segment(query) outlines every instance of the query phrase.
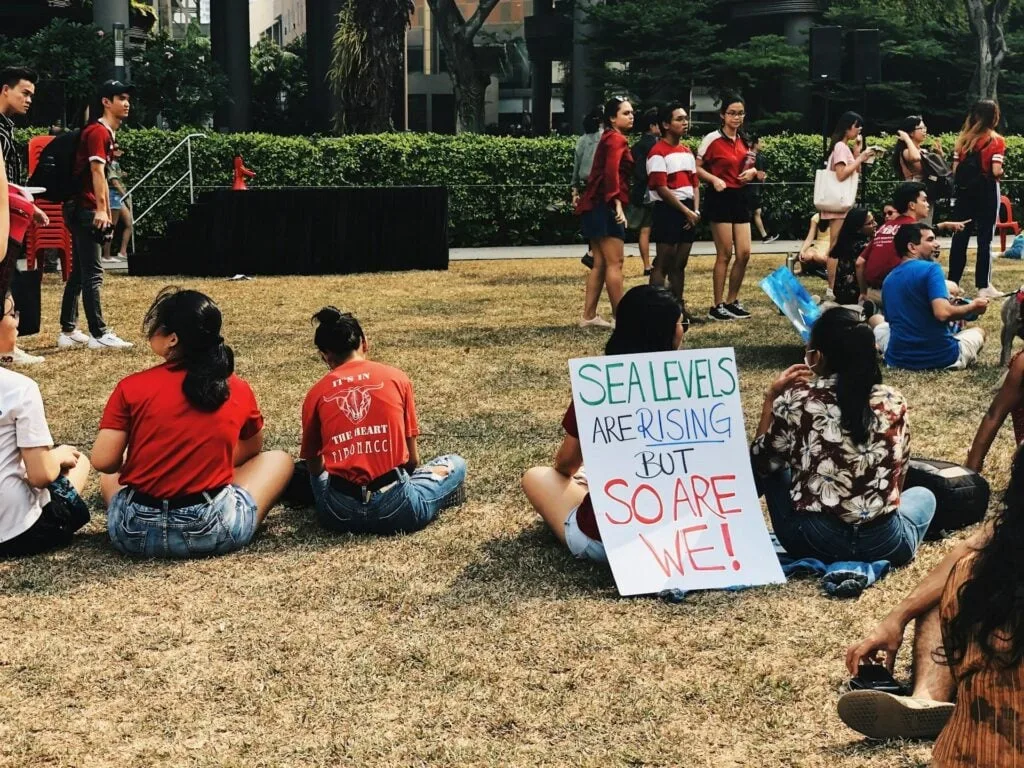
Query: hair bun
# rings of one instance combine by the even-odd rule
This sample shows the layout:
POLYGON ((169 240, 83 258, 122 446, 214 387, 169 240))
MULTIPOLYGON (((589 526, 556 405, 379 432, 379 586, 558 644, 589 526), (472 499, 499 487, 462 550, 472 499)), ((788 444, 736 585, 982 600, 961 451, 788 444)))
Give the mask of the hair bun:
POLYGON ((329 305, 322 308, 312 316, 311 320, 321 324, 333 324, 342 318, 342 312, 336 307, 329 305))

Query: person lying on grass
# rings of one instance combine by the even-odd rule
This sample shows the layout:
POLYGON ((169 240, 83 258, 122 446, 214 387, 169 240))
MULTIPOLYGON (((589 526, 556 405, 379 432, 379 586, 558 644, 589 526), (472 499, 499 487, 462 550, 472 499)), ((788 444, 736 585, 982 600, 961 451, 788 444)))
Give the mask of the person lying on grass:
MULTIPOLYGON (((89 461, 73 447, 65 445, 54 447, 38 386, 33 380, 21 374, 0 367, 0 557, 27 556, 70 545, 74 533, 90 520, 89 510, 80 495, 87 481, 90 468, 89 461)), ((0 357, 13 351, 17 337, 18 315, 11 297, 6 295, 0 320, 0 357)))
POLYGON ((149 557, 185 558, 228 553, 247 545, 291 478, 294 463, 285 451, 262 452, 264 421, 250 385, 234 373, 234 354, 221 336, 222 312, 209 297, 196 291, 166 288, 160 292, 146 314, 144 327, 151 349, 164 363, 122 379, 107 402, 91 457, 101 475, 101 491, 108 508, 108 532, 113 545, 124 554, 149 557))
MULTIPOLYGON (((528 499, 556 536, 576 558, 606 563, 607 559, 589 492, 582 471, 583 459, 574 404, 570 404, 562 420, 565 436, 555 456, 553 466, 530 468, 522 478, 522 487, 528 499)), ((664 288, 647 285, 633 287, 623 297, 618 310, 616 326, 605 347, 605 355, 613 355, 669 351, 680 348, 684 333, 681 308, 677 298, 664 288)))
POLYGON ((466 461, 455 454, 438 456, 421 466, 417 441, 419 430, 411 380, 400 370, 368 359, 369 344, 356 317, 327 306, 312 317, 318 324, 313 340, 329 372, 312 387, 303 404, 300 458, 306 461, 319 520, 324 527, 340 532, 386 534, 416 531, 432 522, 442 510, 465 501, 466 461))
POLYGON ((877 690, 854 690, 840 697, 838 714, 848 726, 872 738, 939 738, 933 751, 933 767, 974 766, 1020 766, 1024 749, 1024 718, 1019 695, 1024 686, 1024 571, 1019 554, 1024 546, 1024 451, 1018 449, 1002 509, 972 536, 954 548, 898 606, 863 641, 848 648, 845 659, 850 673, 862 677, 862 665, 882 664, 892 673, 907 624, 915 619, 911 691, 908 697, 877 690))
POLYGON ((847 308, 836 307, 824 312, 812 327, 804 364, 791 366, 768 388, 751 453, 759 490, 763 493, 777 538, 793 558, 815 558, 824 562, 889 560, 896 567, 912 561, 936 510, 936 499, 928 488, 902 488, 910 455, 906 400, 894 388, 883 385, 872 330, 847 308))

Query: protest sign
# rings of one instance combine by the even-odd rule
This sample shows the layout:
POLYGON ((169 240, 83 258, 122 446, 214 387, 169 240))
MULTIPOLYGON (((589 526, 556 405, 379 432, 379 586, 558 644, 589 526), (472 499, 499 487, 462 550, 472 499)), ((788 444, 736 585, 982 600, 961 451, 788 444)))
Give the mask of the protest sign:
POLYGON ((821 310, 804 287, 786 267, 781 267, 760 281, 761 287, 777 307, 790 321, 799 334, 804 343, 808 341, 811 327, 821 315, 821 310))
POLYGON ((765 524, 755 489, 744 427, 735 355, 731 347, 570 360, 574 403, 587 478, 600 532, 619 592, 625 596, 678 588, 688 590, 760 585, 785 581, 765 524))

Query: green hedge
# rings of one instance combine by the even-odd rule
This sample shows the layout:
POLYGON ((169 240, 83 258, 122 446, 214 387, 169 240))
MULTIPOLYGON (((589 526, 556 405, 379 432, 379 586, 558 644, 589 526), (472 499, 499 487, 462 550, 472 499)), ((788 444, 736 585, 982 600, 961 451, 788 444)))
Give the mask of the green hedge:
MULTIPOLYGON (((391 134, 337 137, 286 137, 263 134, 210 134, 193 142, 193 161, 197 190, 231 185, 232 160, 236 150, 258 174, 252 186, 355 186, 444 185, 450 190, 450 238, 452 246, 547 244, 579 242, 578 224, 568 205, 574 138, 520 139, 477 135, 391 134)), ((762 138, 762 148, 769 165, 769 182, 792 182, 764 188, 764 208, 769 228, 786 236, 803 237, 811 207, 813 173, 823 160, 820 136, 780 135, 762 138)), ((138 179, 189 132, 127 129, 118 134, 129 184, 138 179)), ((183 150, 152 176, 136 194, 136 212, 141 212, 187 170, 187 161, 183 150)), ((162 201, 139 227, 141 237, 161 233, 169 219, 185 217, 188 201, 187 187, 181 187, 162 201)), ((896 184, 887 157, 877 160, 865 187, 867 204, 877 212, 896 184)), ((1024 137, 1008 137, 1006 178, 1020 178, 1024 167, 1024 137)), ((1018 186, 1011 182, 1003 186, 1019 205, 1018 186)), ((871 139, 871 143, 892 147, 894 138, 871 139)), ((945 135, 943 142, 950 149, 954 137, 945 135)))

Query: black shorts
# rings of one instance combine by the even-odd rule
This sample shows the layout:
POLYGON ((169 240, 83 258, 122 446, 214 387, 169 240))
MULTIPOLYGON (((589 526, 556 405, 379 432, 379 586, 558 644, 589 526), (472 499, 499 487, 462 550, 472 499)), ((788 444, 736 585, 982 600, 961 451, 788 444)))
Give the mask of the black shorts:
POLYGON ((727 188, 721 192, 717 192, 711 189, 706 192, 702 201, 702 218, 711 223, 749 224, 752 215, 748 196, 744 188, 727 188))
MULTIPOLYGON (((690 226, 687 217, 673 206, 667 203, 659 201, 654 203, 653 216, 653 226, 651 236, 651 242, 669 244, 692 243, 696 240, 696 226, 690 226)), ((692 200, 682 200, 683 205, 693 211, 692 200)))
POLYGON ((614 208, 609 204, 602 202, 597 202, 592 210, 586 211, 582 214, 581 226, 583 237, 587 240, 594 240, 606 237, 613 237, 625 241, 625 226, 616 222, 614 208))
POLYGON ((0 557, 17 557, 33 555, 68 546, 75 532, 89 522, 90 516, 88 507, 65 477, 60 477, 49 486, 51 501, 42 508, 41 515, 30 528, 7 541, 0 543, 0 557))

